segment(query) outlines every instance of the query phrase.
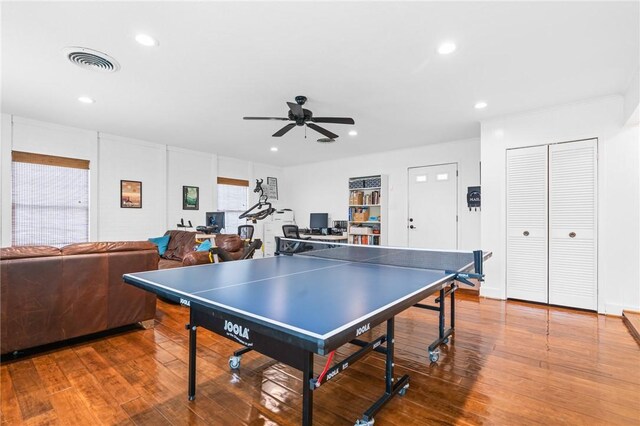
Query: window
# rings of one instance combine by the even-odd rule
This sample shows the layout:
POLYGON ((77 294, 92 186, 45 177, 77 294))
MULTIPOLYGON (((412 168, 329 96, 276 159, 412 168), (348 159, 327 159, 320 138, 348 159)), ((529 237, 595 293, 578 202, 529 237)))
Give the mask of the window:
POLYGON ((225 178, 219 177, 217 186, 218 202, 218 210, 225 212, 225 233, 235 233, 239 225, 245 224, 245 221, 238 218, 241 214, 247 210, 248 206, 248 190, 249 182, 245 180, 225 178))
POLYGON ((89 226, 89 161, 14 151, 12 155, 12 245, 47 245, 60 247, 71 243, 88 242, 89 226))

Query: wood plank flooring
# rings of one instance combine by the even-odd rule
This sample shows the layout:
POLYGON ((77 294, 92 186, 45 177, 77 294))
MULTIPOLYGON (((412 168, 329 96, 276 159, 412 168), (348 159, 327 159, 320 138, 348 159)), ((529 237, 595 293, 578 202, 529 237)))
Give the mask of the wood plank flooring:
MULTIPOLYGON (((395 397, 376 417, 376 425, 485 424, 520 425, 547 424, 640 425, 640 348, 623 323, 622 318, 512 301, 506 302, 461 295, 457 307, 457 330, 452 343, 442 350, 439 363, 430 364, 425 349, 437 333, 436 313, 413 308, 396 317, 396 373, 411 375, 410 389, 404 397, 395 397)), ((188 309, 159 301, 155 329, 135 329, 5 362, 0 366, 0 405, 2 425, 295 425, 301 422, 301 374, 256 352, 244 355, 241 370, 232 373, 227 366, 228 357, 238 345, 200 328, 198 338, 198 377, 197 400, 190 402, 186 398, 188 341, 184 325, 188 320, 188 309)), ((314 425, 350 425, 383 392, 384 360, 375 352, 356 364, 314 393, 314 425)), ((356 349, 347 345, 336 354, 339 360, 356 349)), ((320 371, 326 358, 316 357, 316 371, 320 371)))
POLYGON ((640 312, 630 311, 623 311, 623 319, 629 330, 639 344, 640 344, 640 312))

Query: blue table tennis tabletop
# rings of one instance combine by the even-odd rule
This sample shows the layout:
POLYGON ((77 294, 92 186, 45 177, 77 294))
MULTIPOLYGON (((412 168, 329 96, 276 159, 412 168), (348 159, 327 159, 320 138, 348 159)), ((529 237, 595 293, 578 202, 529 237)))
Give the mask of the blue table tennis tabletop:
POLYGON ((319 340, 324 340, 355 324, 359 323, 420 293, 430 294, 452 279, 455 274, 439 270, 422 269, 301 256, 276 256, 268 258, 230 262, 128 274, 124 276, 126 282, 145 289, 214 308, 224 309, 246 319, 269 325, 282 331, 289 332, 319 340))

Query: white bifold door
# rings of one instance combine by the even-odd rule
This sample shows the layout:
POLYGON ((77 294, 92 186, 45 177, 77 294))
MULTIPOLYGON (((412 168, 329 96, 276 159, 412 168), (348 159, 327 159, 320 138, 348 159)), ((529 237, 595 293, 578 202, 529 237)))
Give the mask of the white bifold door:
POLYGON ((565 306, 597 310, 597 140, 590 140, 508 150, 507 159, 507 297, 565 306))
POLYGON ((507 150, 507 242, 507 297, 545 303, 548 303, 548 252, 547 189, 548 185, 547 158, 547 146, 507 150))
POLYGON ((597 149, 595 140, 549 145, 549 304, 597 310, 597 247, 596 243, 597 203, 597 149))

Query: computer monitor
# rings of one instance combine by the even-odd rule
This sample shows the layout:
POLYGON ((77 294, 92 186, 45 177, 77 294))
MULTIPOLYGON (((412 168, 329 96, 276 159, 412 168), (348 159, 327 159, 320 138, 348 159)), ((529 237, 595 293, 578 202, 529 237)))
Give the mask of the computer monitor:
POLYGON ((212 226, 217 227, 214 229, 214 233, 219 233, 221 229, 225 228, 225 212, 206 212, 206 223, 205 221, 206 226, 212 226))
POLYGON ((311 213, 310 216, 310 226, 309 224, 310 229, 316 229, 316 230, 324 228, 328 228, 328 213, 311 213))

